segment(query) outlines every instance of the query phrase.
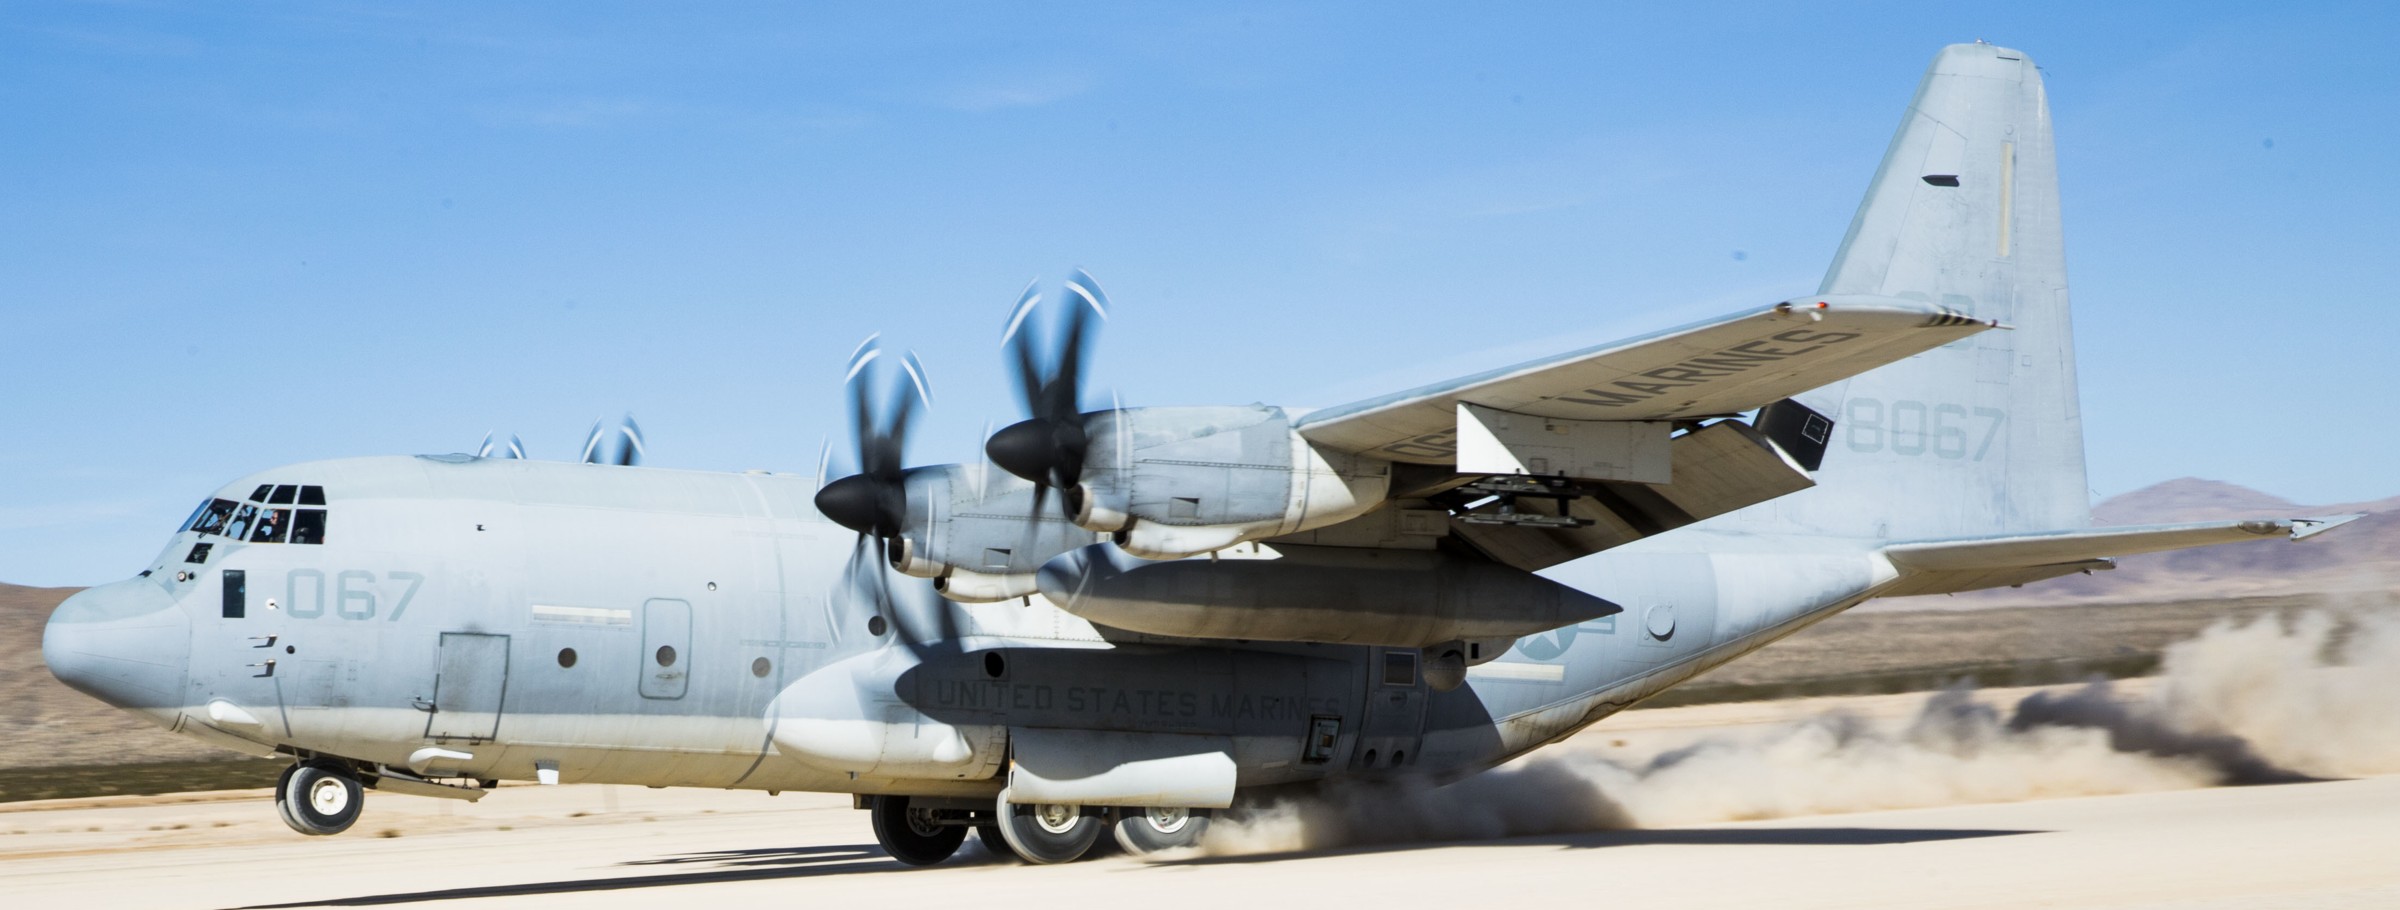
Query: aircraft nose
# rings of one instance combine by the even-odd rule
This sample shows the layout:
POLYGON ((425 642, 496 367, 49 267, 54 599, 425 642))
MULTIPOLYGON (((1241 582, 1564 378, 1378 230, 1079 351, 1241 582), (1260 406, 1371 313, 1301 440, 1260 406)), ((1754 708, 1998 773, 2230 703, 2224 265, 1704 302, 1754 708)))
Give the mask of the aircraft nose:
POLYGON ((50 671, 61 682, 112 705, 149 715, 163 723, 171 722, 181 704, 190 648, 191 624, 188 616, 164 589, 141 578, 91 588, 69 598, 54 611, 44 630, 42 652, 50 671))

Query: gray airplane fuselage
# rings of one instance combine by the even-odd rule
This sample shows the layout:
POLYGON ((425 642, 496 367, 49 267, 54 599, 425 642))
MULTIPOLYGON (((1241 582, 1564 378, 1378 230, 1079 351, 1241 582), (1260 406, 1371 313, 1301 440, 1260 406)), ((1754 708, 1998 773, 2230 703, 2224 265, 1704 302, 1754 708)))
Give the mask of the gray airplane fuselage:
POLYGON ((1690 529, 1683 550, 1635 546, 1563 566, 1549 574, 1623 604, 1627 612, 1525 639, 1445 692, 1429 687, 1414 648, 1172 641, 1099 629, 1039 599, 967 605, 939 600, 929 583, 887 572, 889 607, 853 569, 854 536, 810 507, 817 483, 805 475, 715 473, 450 456, 358 458, 278 468, 231 484, 217 496, 238 502, 260 487, 318 485, 327 499, 322 543, 247 543, 190 530, 179 532, 144 576, 79 593, 52 620, 44 652, 61 679, 185 734, 240 748, 326 755, 457 778, 531 780, 545 764, 564 782, 933 795, 991 795, 1005 782, 993 757, 934 772, 823 759, 783 697, 830 678, 875 721, 904 720, 872 705, 967 729, 1182 734, 1228 743, 1241 788, 1303 783, 1341 775, 1448 774, 1486 767, 1568 733, 1649 694, 1862 598, 1891 572, 1871 550, 1834 546, 1812 556, 1778 540, 1745 558, 1738 535, 1690 529), (856 672, 888 662, 898 674, 856 672))

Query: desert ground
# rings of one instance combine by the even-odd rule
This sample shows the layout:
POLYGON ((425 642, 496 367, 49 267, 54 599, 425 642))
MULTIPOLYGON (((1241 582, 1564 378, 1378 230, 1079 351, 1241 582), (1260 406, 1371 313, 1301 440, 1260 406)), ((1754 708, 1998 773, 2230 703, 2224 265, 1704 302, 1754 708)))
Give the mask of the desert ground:
MULTIPOLYGON (((1392 795, 1418 816, 1373 836, 1311 843, 1313 820, 1272 815, 1227 849, 1165 859, 1111 855, 1058 867, 1018 867, 969 846, 947 865, 917 870, 890 861, 875 847, 865 818, 843 797, 610 787, 506 787, 477 804, 375 795, 360 826, 338 838, 301 838, 276 821, 264 790, 29 802, 0 805, 0 874, 13 906, 267 907, 391 905, 474 899, 477 905, 626 907, 960 900, 987 907, 1050 906, 1066 895, 1177 906, 1404 898, 1414 905, 1485 905, 1496 900, 1573 899, 1626 907, 2379 907, 2399 905, 2400 775, 2277 785, 2208 788, 2155 780, 2142 792, 1975 802, 1627 828, 1604 816, 1555 819, 1551 830, 1522 834, 1441 818, 1459 807, 1436 792, 1392 795)), ((1835 715, 1889 728, 1924 715, 1932 694, 1712 705, 1632 712, 1565 743, 1562 762, 1638 766, 1700 743, 1748 740, 1835 715)), ((1539 773, 1521 773, 1482 795, 1500 803, 1546 803, 1560 797, 1539 773)), ((1983 692, 1978 701, 2001 708, 2024 692, 1983 692)))

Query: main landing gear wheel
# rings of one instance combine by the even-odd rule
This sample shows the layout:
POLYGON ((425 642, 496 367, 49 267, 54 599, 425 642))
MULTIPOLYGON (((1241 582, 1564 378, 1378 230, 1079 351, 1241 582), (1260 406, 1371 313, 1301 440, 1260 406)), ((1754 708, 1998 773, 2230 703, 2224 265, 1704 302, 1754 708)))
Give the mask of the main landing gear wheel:
POLYGON ((291 766, 281 776, 275 794, 278 813, 291 828, 305 835, 320 836, 339 834, 354 825, 363 808, 363 787, 353 774, 337 766, 304 763, 291 766))
POLYGON ((978 824, 975 828, 976 836, 984 849, 1000 861, 1021 863, 1026 861, 1007 841, 997 823, 978 824))
POLYGON ((1086 813, 1083 806, 1060 804, 1019 805, 1011 801, 1011 791, 1004 789, 998 797, 996 825, 1007 844, 1025 861, 1039 865, 1071 862, 1085 855, 1098 840, 1103 828, 1101 816, 1086 813))
POLYGON ((947 823, 933 809, 911 808, 909 798, 904 796, 878 796, 873 798, 871 813, 873 829, 879 844, 897 861, 914 867, 938 864, 959 850, 966 834, 965 826, 947 823))
POLYGON ((1151 807, 1122 810, 1113 827, 1113 834, 1118 845, 1131 855, 1141 856, 1166 850, 1196 846, 1205 834, 1210 822, 1210 810, 1175 807, 1151 807))

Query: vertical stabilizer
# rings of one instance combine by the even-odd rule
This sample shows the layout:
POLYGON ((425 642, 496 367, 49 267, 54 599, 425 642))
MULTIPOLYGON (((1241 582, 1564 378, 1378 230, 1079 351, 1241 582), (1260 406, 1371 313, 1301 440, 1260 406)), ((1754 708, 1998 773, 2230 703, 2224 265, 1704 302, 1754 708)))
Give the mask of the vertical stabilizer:
POLYGON ((1951 45, 1937 56, 1918 89, 1821 287, 1821 294, 1877 294, 1925 301, 2015 327, 1981 334, 1802 397, 1802 401, 1838 421, 1817 488, 1786 499, 1775 507, 1782 522, 1811 533, 1903 539, 2081 527, 2088 524, 2088 503, 2050 120, 2040 71, 2022 52, 1983 44, 1951 45))

